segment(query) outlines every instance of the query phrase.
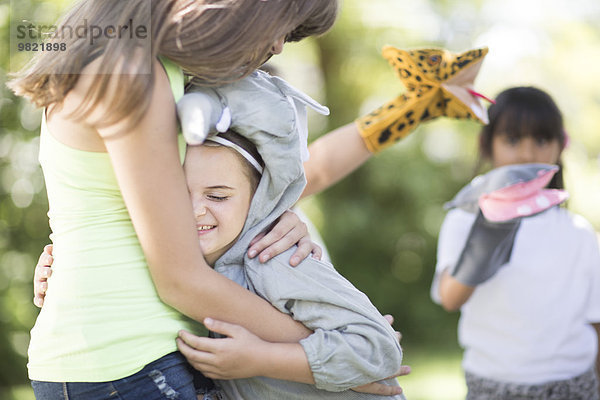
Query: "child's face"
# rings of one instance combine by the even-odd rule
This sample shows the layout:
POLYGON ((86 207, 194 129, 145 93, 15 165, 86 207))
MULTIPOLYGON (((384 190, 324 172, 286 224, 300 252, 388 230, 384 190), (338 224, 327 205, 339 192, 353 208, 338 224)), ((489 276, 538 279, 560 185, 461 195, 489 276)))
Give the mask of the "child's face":
POLYGON ((558 163, 561 152, 560 142, 556 139, 550 141, 543 139, 537 139, 531 136, 512 137, 504 133, 498 133, 493 136, 492 143, 492 162, 494 167, 498 167, 507 165, 527 163, 539 163, 554 164, 558 163))
POLYGON ((188 146, 185 159, 184 168, 188 190, 191 197, 200 245, 207 262, 211 265, 233 245, 242 229, 247 217, 252 196, 250 184, 239 159, 230 149, 224 147, 194 146, 188 146))

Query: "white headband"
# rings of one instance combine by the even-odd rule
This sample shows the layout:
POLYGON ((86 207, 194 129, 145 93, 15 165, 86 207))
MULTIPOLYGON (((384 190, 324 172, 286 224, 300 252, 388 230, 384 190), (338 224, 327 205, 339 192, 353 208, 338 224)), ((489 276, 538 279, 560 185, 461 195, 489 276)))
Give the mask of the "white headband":
POLYGON ((262 176, 263 169, 256 159, 247 151, 238 145, 229 140, 219 136, 211 136, 207 138, 206 137, 206 141, 211 141, 233 149, 243 156, 262 176))

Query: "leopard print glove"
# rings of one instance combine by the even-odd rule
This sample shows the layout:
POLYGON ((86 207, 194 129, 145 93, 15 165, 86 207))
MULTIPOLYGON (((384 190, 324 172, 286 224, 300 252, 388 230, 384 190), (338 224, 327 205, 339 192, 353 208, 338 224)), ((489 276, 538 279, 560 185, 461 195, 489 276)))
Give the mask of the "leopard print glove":
POLYGON ((378 152, 405 137, 420 123, 441 116, 477 120, 484 124, 488 122, 487 113, 480 100, 483 96, 473 90, 473 82, 489 49, 482 48, 455 54, 443 49, 431 49, 401 50, 387 45, 383 50, 382 54, 396 70, 397 75, 407 88, 406 92, 368 114, 356 120, 359 131, 369 151, 378 152))

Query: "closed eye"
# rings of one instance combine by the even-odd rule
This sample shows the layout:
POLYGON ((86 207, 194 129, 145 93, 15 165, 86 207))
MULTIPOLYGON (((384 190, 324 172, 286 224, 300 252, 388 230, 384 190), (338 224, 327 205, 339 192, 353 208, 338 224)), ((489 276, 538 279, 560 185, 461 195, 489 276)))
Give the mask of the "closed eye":
POLYGON ((207 195, 207 197, 209 200, 218 201, 223 201, 228 199, 230 197, 228 196, 221 196, 211 195, 207 195))

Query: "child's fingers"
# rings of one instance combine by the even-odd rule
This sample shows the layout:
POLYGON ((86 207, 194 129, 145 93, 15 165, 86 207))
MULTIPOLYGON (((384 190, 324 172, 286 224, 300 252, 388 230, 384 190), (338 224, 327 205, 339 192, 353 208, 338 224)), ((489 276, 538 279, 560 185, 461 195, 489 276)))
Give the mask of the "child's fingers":
POLYGON ((34 277, 33 286, 34 298, 42 297, 42 300, 45 295, 47 288, 47 277, 51 275, 51 269, 46 266, 42 266, 38 265, 35 270, 34 277))
POLYGON ((47 287, 47 279, 51 276, 52 272, 51 268, 46 264, 51 264, 53 260, 51 256, 46 253, 42 253, 36 266, 34 272, 34 276, 33 287, 34 297, 33 301, 36 306, 40 308, 43 306, 44 298, 46 293, 47 287))
POLYGON ((401 366, 400 371, 400 373, 396 376, 402 376, 410 374, 412 371, 411 367, 406 365, 405 366, 401 366))
POLYGON ((52 245, 48 245, 44 247, 44 252, 40 256, 36 265, 34 273, 34 283, 44 280, 51 276, 52 272, 50 267, 53 263, 52 250, 52 245))
MULTIPOLYGON (((387 321, 391 326, 394 322, 394 318, 392 315, 388 314, 387 314, 383 316, 387 321)), ((401 332, 397 331, 395 331, 395 334, 398 342, 400 342, 402 338, 402 336, 401 332)))
POLYGON ((280 240, 284 237, 291 231, 296 228, 297 224, 302 224, 298 217, 294 214, 288 211, 284 212, 280 217, 273 226, 260 241, 263 245, 263 249, 269 246, 264 245, 266 243, 273 243, 280 240))
POLYGON ((40 255, 38 259, 37 265, 46 266, 51 266, 53 262, 52 252, 53 250, 53 246, 51 245, 46 245, 43 251, 40 255))
POLYGON ((50 267, 53 263, 53 256, 47 252, 43 252, 39 257, 37 262, 36 267, 39 266, 50 267))
POLYGON ((249 245, 249 249, 248 254, 250 258, 252 258, 258 254, 258 251, 251 246, 253 246, 267 234, 264 232, 260 232, 262 233, 257 234, 251 241, 249 245))
POLYGON ((36 295, 33 300, 34 305, 39 308, 42 308, 44 300, 44 297, 36 295))
POLYGON ((45 246, 43 251, 44 253, 50 255, 48 256, 52 256, 53 250, 53 245, 51 244, 49 244, 45 246))
POLYGON ((215 339, 207 337, 198 336, 188 332, 184 330, 180 330, 178 334, 178 338, 182 341, 188 346, 193 349, 200 352, 213 353, 217 351, 218 347, 218 343, 219 339, 215 339))
MULTIPOLYGON (((246 330, 242 326, 210 318, 205 318, 203 322, 206 327, 210 330, 217 333, 224 335, 231 338, 241 336, 246 330)), ((219 339, 210 339, 214 341, 219 339)))
POLYGON ((322 259, 323 251, 321 247, 315 243, 311 241, 312 245, 313 243, 312 257, 318 260, 320 260, 322 259))
POLYGON ((301 238, 299 237, 289 235, 292 231, 278 225, 277 225, 254 245, 251 250, 256 251, 259 256, 260 262, 264 262, 290 248, 301 238))
POLYGON ((308 236, 308 228, 293 212, 286 211, 278 220, 271 230, 263 237, 249 248, 249 256, 259 254, 259 261, 264 262, 290 248, 295 244, 299 242, 303 237, 308 236))
POLYGON ((176 340, 176 344, 179 350, 184 357, 197 369, 203 371, 210 369, 212 364, 212 360, 214 357, 213 353, 201 351, 194 347, 189 345, 179 336, 176 340))
POLYGON ((388 314, 387 314, 385 315, 384 316, 384 317, 390 325, 392 325, 394 321, 394 317, 392 315, 388 314))
POLYGON ((304 236, 306 237, 301 238, 297 244, 297 248, 296 250, 290 259, 290 266, 296 266, 311 254, 317 259, 320 259, 322 252, 321 248, 316 244, 311 241, 309 236, 304 236), (317 257, 313 255, 317 253, 317 257))
POLYGON ((397 372, 393 375, 386 378, 387 379, 397 378, 398 377, 410 374, 412 370, 410 366, 404 365, 402 365, 397 372))
POLYGON ((34 281, 37 282, 45 281, 51 276, 52 272, 51 266, 39 264, 35 266, 34 277, 34 281))
POLYGON ((372 383, 353 388, 351 390, 362 393, 366 393, 378 395, 385 396, 397 395, 402 393, 402 388, 398 386, 392 386, 376 382, 372 383))
POLYGON ((312 252, 312 244, 310 245, 306 244, 306 239, 310 239, 307 226, 303 222, 295 223, 292 228, 274 243, 267 248, 263 253, 259 255, 259 259, 261 262, 265 262, 276 255, 280 254, 293 246, 297 244, 298 247, 291 259, 289 263, 293 266, 297 265, 312 252))
POLYGON ((37 296, 38 295, 45 296, 47 289, 48 285, 47 281, 42 281, 37 283, 37 287, 35 292, 37 296))

